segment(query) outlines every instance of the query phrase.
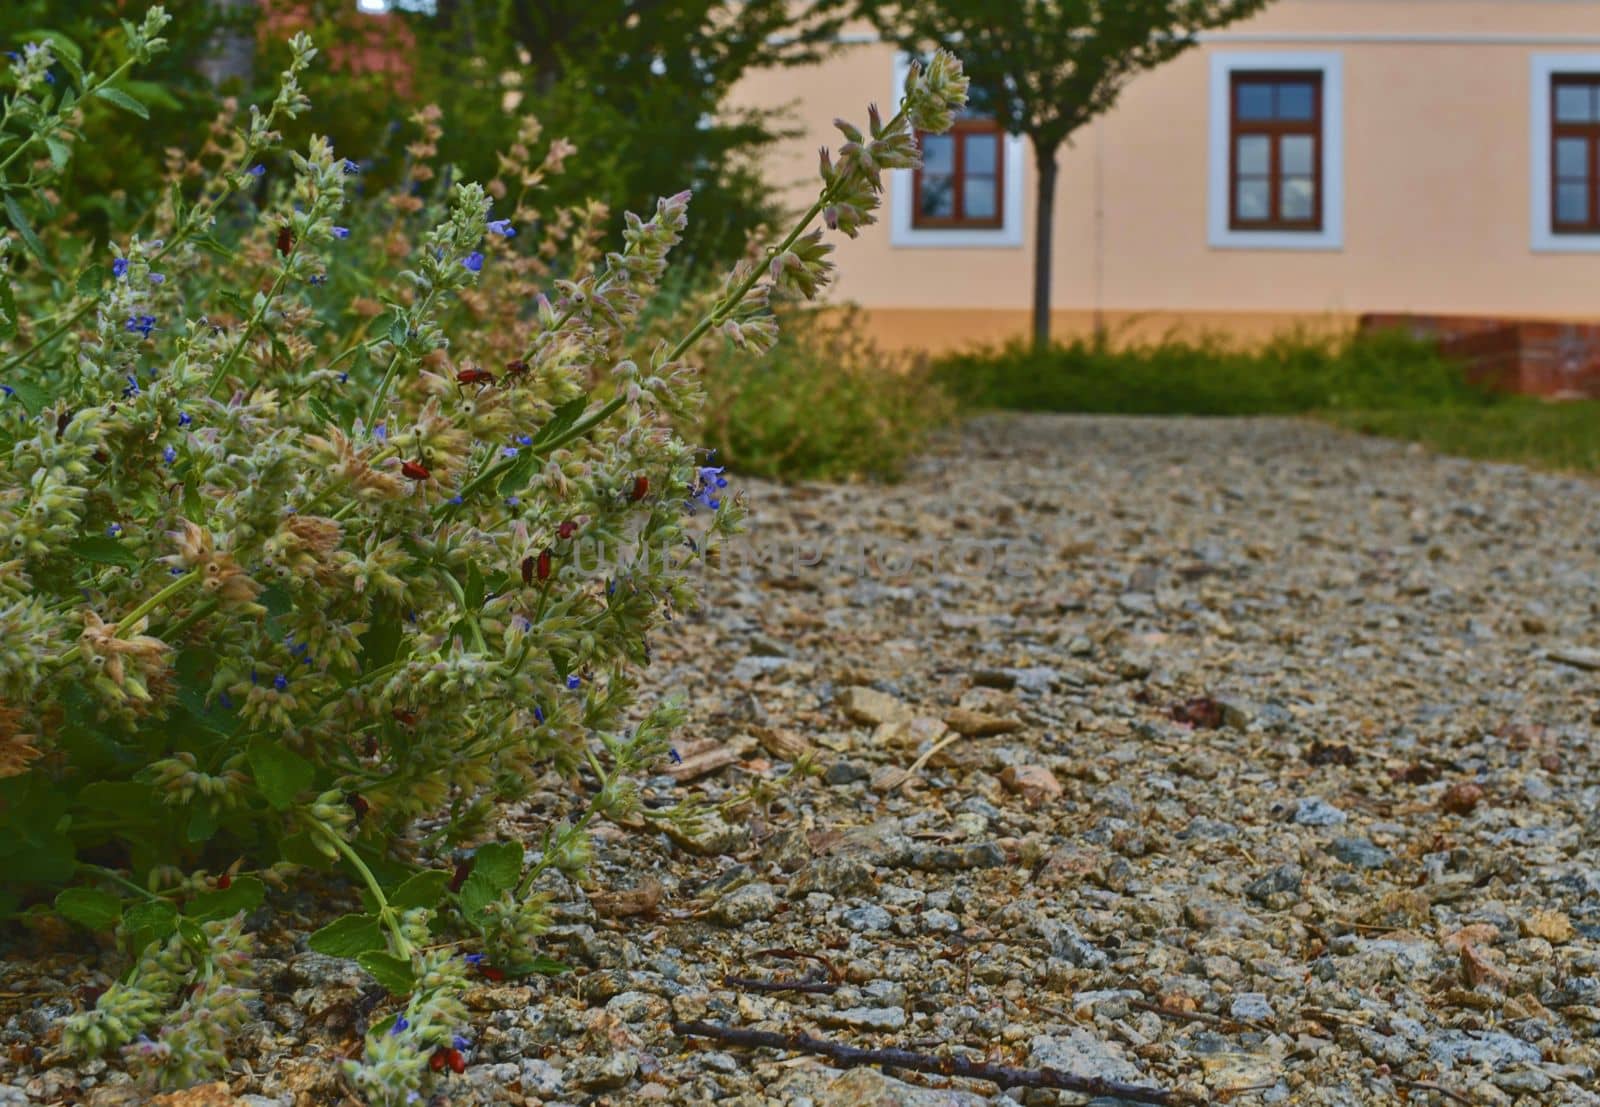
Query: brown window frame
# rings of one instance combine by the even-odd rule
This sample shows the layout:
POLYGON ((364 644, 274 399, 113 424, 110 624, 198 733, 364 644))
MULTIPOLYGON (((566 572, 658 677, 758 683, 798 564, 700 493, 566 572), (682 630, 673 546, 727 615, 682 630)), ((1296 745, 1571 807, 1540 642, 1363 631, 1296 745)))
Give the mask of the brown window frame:
MULTIPOLYGON (((948 133, 954 141, 954 165, 950 175, 954 183, 954 214, 945 218, 923 215, 923 170, 920 164, 913 171, 912 229, 953 229, 994 230, 1003 228, 1005 220, 1005 134, 993 118, 963 118, 957 120, 948 133), (971 218, 965 216, 965 153, 969 135, 992 135, 996 138, 995 173, 995 213, 993 217, 971 218)), ((920 132, 917 137, 919 148, 928 136, 920 132)))
POLYGON ((1575 235, 1592 236, 1600 233, 1600 120, 1578 123, 1560 121, 1557 106, 1560 88, 1578 86, 1589 89, 1592 97, 1600 86, 1600 73, 1555 73, 1550 80, 1550 126, 1549 147, 1550 169, 1550 232, 1555 235, 1575 235), (1587 219, 1581 223, 1561 222, 1559 199, 1562 182, 1558 157, 1559 141, 1564 138, 1580 138, 1587 142, 1587 219))
POLYGON ((1324 150, 1325 142, 1325 73, 1315 70, 1235 70, 1230 75, 1229 98, 1229 226, 1231 231, 1317 233, 1324 231, 1325 195, 1324 150), (1281 216, 1283 175, 1281 164, 1281 139, 1287 136, 1306 136, 1312 140, 1312 173, 1313 201, 1312 216, 1307 219, 1286 219, 1281 216), (1240 119, 1240 91, 1244 86, 1281 83, 1309 84, 1312 89, 1312 113, 1308 120, 1258 119, 1240 119), (1241 219, 1239 212, 1239 138, 1261 135, 1269 139, 1268 189, 1269 199, 1268 217, 1264 219, 1241 219))

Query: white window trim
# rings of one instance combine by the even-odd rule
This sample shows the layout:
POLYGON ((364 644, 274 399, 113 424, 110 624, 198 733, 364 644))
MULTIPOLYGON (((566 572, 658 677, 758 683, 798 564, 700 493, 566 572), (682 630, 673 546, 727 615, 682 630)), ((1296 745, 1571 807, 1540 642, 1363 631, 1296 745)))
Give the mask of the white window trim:
POLYGON ((1552 181, 1551 116, 1551 82, 1556 73, 1600 73, 1600 54, 1590 53, 1534 54, 1531 59, 1530 110, 1530 211, 1531 245, 1534 252, 1563 253, 1600 253, 1600 235, 1554 234, 1551 204, 1552 181))
MULTIPOLYGON (((1002 226, 992 229, 950 228, 915 228, 912 222, 915 192, 912 169, 893 170, 888 174, 887 189, 891 245, 895 247, 926 248, 1020 248, 1023 243, 1022 211, 1025 143, 1021 137, 1007 135, 1004 140, 1004 176, 1002 226)), ((899 105, 909 68, 909 55, 897 51, 894 60, 894 81, 889 104, 899 105)))
POLYGON ((1337 51, 1242 51, 1212 53, 1210 60, 1210 91, 1208 153, 1208 242, 1212 248, 1241 249, 1337 251, 1344 247, 1344 161, 1343 56, 1337 51), (1246 231, 1230 227, 1231 75, 1236 72, 1263 70, 1320 71, 1323 79, 1322 150, 1323 225, 1321 231, 1246 231))

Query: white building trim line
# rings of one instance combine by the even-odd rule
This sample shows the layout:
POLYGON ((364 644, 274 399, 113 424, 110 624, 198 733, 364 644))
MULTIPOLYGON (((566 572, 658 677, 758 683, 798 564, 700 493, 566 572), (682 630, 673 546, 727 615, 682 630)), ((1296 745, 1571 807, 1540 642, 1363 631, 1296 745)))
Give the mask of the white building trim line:
MULTIPOLYGON (((1002 226, 994 229, 917 228, 912 225, 914 198, 913 171, 908 169, 893 170, 888 174, 886 198, 889 218, 891 246, 900 248, 1020 248, 1023 243, 1023 212, 1025 157, 1025 141, 1019 136, 1006 136, 1003 145, 1004 168, 1002 226)), ((909 69, 909 55, 897 51, 893 66, 893 84, 888 103, 899 104, 909 69)))
POLYGON ((1568 46, 1600 46, 1600 36, 1543 34, 1448 32, 1239 32, 1198 32, 1195 37, 1200 43, 1221 45, 1264 44, 1349 45, 1360 44, 1461 46, 1465 45, 1543 47, 1568 46))
POLYGON ((1208 243, 1212 248, 1237 249, 1341 251, 1344 245, 1344 137, 1343 58, 1339 52, 1250 51, 1246 52, 1217 52, 1210 56, 1208 159, 1208 243), (1322 230, 1311 232, 1234 230, 1230 225, 1231 73, 1252 70, 1321 71, 1323 79, 1322 186, 1322 230))
POLYGON ((1559 73, 1600 73, 1600 54, 1561 53, 1532 55, 1529 109, 1530 225, 1532 251, 1547 253, 1600 253, 1600 235, 1553 234, 1552 181, 1553 158, 1551 118, 1552 78, 1559 73))

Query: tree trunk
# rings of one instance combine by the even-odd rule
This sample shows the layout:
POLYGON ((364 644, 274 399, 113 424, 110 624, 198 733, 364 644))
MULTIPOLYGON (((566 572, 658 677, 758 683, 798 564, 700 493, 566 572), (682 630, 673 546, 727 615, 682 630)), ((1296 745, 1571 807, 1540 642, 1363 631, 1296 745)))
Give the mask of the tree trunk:
POLYGON ((1056 148, 1036 148, 1036 185, 1033 312, 1033 343, 1036 350, 1047 349, 1051 336, 1051 295, 1053 248, 1053 224, 1058 168, 1056 148))
MULTIPOLYGON (((254 48, 253 28, 245 29, 235 25, 219 28, 209 44, 207 54, 197 62, 199 71, 216 89, 235 81, 243 88, 248 88, 253 76, 254 48)), ((255 7, 255 0, 209 0, 209 6, 223 17, 236 17, 246 10, 255 7)))

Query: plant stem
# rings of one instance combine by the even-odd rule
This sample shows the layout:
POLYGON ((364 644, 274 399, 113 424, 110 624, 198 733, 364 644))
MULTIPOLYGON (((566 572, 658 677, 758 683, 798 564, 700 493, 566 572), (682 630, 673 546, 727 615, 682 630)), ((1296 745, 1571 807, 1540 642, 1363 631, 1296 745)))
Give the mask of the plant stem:
POLYGON ((400 928, 398 915, 390 905, 379 883, 370 869, 355 850, 339 835, 319 822, 313 824, 358 873, 379 906, 379 917, 389 931, 395 944, 396 955, 409 960, 414 954, 414 950, 400 928))
POLYGON ((113 870, 99 865, 80 862, 78 868, 84 871, 91 872, 103 879, 107 880, 148 900, 164 902, 164 898, 156 893, 129 880, 113 870))
POLYGON ((286 256, 278 274, 260 306, 247 321, 237 341, 221 364, 214 370, 205 393, 206 397, 212 397, 225 379, 227 373, 250 339, 254 330, 261 323, 273 302, 283 289, 299 245, 297 241, 291 248, 290 253, 286 256))
MULTIPOLYGON (((200 579, 203 570, 194 569, 174 580, 161 590, 147 599, 119 620, 114 637, 124 638, 131 632, 134 625, 157 608, 186 590, 200 579)), ((69 664, 81 655, 81 646, 73 646, 56 660, 59 665, 69 664)))

